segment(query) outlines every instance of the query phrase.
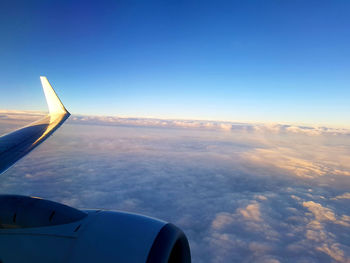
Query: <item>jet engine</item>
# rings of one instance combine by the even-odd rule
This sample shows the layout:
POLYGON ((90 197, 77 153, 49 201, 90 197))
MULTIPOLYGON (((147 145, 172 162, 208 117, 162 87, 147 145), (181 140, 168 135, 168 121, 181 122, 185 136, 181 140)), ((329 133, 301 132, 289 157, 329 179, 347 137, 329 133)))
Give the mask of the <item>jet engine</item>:
POLYGON ((188 240, 182 231, 174 225, 148 217, 124 212, 116 212, 97 210, 80 210, 55 202, 33 197, 14 195, 0 195, 0 263, 46 262, 69 262, 74 263, 85 262, 128 262, 165 263, 182 262, 187 263, 191 262, 188 240))

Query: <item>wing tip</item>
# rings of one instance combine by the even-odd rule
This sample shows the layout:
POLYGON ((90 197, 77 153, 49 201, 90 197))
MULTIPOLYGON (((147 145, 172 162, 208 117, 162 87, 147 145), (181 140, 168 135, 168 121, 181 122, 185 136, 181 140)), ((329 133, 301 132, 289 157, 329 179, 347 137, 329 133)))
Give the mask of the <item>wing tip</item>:
POLYGON ((52 114, 66 114, 70 115, 70 114, 64 106, 51 85, 48 80, 46 76, 40 76, 41 83, 43 88, 47 104, 49 109, 49 113, 52 114))

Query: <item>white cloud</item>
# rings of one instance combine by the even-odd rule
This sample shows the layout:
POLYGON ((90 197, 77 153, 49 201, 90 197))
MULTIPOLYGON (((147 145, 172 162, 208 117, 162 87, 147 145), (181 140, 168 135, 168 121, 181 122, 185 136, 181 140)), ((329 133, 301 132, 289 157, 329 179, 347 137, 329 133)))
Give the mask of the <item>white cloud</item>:
POLYGON ((303 202, 303 206, 307 208, 312 214, 314 218, 310 220, 307 226, 307 230, 305 235, 307 239, 314 242, 317 250, 322 252, 328 255, 333 259, 339 262, 350 262, 350 257, 345 256, 345 252, 341 247, 342 245, 335 240, 335 235, 331 232, 327 231, 325 224, 330 222, 336 224, 340 225, 344 227, 350 227, 350 224, 347 222, 348 216, 342 216, 341 219, 337 218, 334 212, 329 208, 324 207, 320 204, 312 201, 303 202))
POLYGON ((222 213, 217 214, 215 218, 212 223, 212 228, 215 229, 220 229, 228 225, 232 224, 234 220, 233 215, 229 213, 224 212, 222 213))
POLYGON ((260 208, 260 207, 258 203, 253 203, 248 205, 244 208, 237 209, 239 210, 238 211, 245 219, 255 221, 262 221, 261 217, 260 208))
POLYGON ((315 218, 315 220, 319 222, 326 221, 330 221, 336 224, 342 225, 345 226, 350 227, 350 224, 347 222, 341 219, 337 219, 335 213, 330 209, 322 206, 321 204, 313 202, 314 201, 310 201, 306 202, 303 202, 303 206, 307 208, 312 213, 315 218))
POLYGON ((318 164, 313 162, 296 156, 295 152, 291 149, 283 147, 276 147, 278 148, 265 149, 256 149, 250 152, 243 153, 243 157, 247 159, 248 161, 253 162, 264 167, 273 169, 278 168, 285 171, 298 177, 311 179, 312 178, 326 175, 326 172, 322 166, 318 164))
POLYGON ((335 260, 339 262, 350 262, 350 258, 344 258, 344 251, 339 248, 340 244, 336 243, 334 243, 330 245, 326 244, 323 244, 317 247, 317 250, 321 251, 325 253, 335 260))
POLYGON ((256 195, 255 198, 259 200, 264 201, 268 199, 266 196, 262 195, 256 195))
POLYGON ((350 199, 350 193, 349 192, 345 192, 347 193, 343 193, 342 195, 339 195, 334 198, 332 198, 332 200, 345 199, 350 199))
POLYGON ((310 201, 306 202, 303 202, 303 206, 307 208, 314 216, 317 221, 331 221, 335 222, 336 220, 336 218, 334 212, 330 209, 322 206, 321 204, 313 202, 314 201, 310 201))
MULTIPOLYGON (((291 262, 346 261, 350 256, 350 219, 348 207, 344 206, 350 185, 350 178, 346 174, 350 167, 348 136, 334 136, 323 130, 320 135, 309 135, 286 126, 271 126, 198 121, 184 121, 107 117, 72 116, 53 136, 1 177, 0 192, 33 195, 58 201, 80 208, 99 208, 124 210, 148 215, 172 222, 180 226, 189 237, 194 262, 204 263, 215 262, 291 262), (329 200, 334 196, 342 202, 329 200)), ((12 127, 8 120, 2 119, 0 129, 12 127)))

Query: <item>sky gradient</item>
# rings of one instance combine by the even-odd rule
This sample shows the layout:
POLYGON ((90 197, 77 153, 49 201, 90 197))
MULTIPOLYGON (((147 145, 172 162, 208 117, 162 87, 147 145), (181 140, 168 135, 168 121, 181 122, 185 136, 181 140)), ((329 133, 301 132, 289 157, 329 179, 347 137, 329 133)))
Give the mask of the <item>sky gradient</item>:
POLYGON ((0 73, 0 109, 47 110, 40 88, 39 75, 46 75, 67 107, 74 114, 109 115, 189 119, 222 120, 245 122, 264 122, 297 123, 350 126, 350 105, 348 101, 350 94, 349 50, 350 42, 350 3, 345 1, 97 1, 2 1, 0 11, 0 73))

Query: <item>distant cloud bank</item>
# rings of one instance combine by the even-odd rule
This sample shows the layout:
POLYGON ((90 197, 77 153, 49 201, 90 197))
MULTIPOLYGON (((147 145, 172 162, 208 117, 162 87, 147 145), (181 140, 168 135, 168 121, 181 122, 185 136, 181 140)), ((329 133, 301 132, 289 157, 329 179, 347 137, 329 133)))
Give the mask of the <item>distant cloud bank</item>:
MULTIPOLYGON (((181 128, 203 129, 227 131, 236 131, 238 130, 250 132, 285 133, 290 133, 310 135, 335 134, 333 135, 343 134, 350 135, 350 130, 343 128, 318 127, 308 126, 302 126, 270 123, 266 124, 262 124, 240 123, 220 121, 192 120, 172 120, 149 118, 131 118, 112 116, 94 116, 72 115, 68 121, 73 124, 104 125, 111 126, 126 125, 131 126, 154 127, 181 128)), ((0 120, 7 120, 11 121, 22 120, 34 120, 46 114, 45 113, 39 112, 17 111, 10 111, 0 110, 0 120)))

